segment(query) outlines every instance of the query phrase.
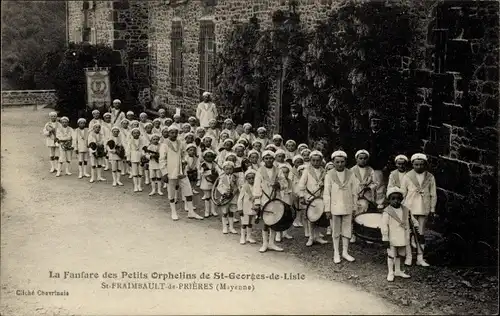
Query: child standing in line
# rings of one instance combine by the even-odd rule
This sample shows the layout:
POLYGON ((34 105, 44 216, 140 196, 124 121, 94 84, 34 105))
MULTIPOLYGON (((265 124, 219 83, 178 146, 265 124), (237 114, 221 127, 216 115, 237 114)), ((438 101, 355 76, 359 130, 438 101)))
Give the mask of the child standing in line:
POLYGON ((190 126, 190 131, 191 133, 195 133, 196 132, 197 124, 197 119, 193 116, 192 116, 188 118, 188 123, 190 126))
POLYGON ((151 192, 148 194, 151 196, 157 194, 161 196, 163 195, 162 188, 160 165, 159 167, 159 148, 160 134, 153 134, 150 139, 150 143, 147 148, 147 152, 146 156, 149 161, 148 165, 149 169, 149 173, 151 181, 151 192))
POLYGON ((286 141, 285 146, 286 150, 285 151, 286 156, 285 157, 285 161, 289 163, 291 167, 292 165, 293 167, 293 161, 292 163, 293 158, 297 153, 296 143, 295 141, 290 139, 286 141))
POLYGON ((212 138, 214 147, 217 147, 219 142, 220 134, 220 130, 216 127, 217 123, 218 122, 214 119, 210 119, 209 123, 209 127, 206 130, 206 135, 210 135, 212 138))
POLYGON ((62 117, 60 121, 61 121, 61 125, 56 131, 56 138, 58 139, 60 151, 59 164, 56 175, 58 177, 60 176, 63 163, 66 163, 66 167, 65 171, 66 175, 71 175, 70 169, 70 165, 72 158, 72 153, 74 149, 72 146, 73 142, 72 140, 73 134, 73 129, 68 126, 70 120, 66 117, 62 117))
POLYGON ((130 121, 130 122, 135 120, 135 115, 133 111, 128 111, 126 114, 126 119, 130 121))
POLYGON ((214 161, 215 161, 216 156, 215 152, 211 149, 206 149, 203 153, 203 161, 200 165, 200 171, 199 169, 200 179, 198 185, 203 192, 202 200, 204 201, 205 207, 205 217, 214 216, 218 216, 215 205, 211 199, 211 192, 214 183, 216 179, 221 172, 214 161))
POLYGON ((258 151, 254 149, 253 149, 248 152, 249 169, 250 168, 256 170, 261 166, 260 159, 260 155, 258 151))
MULTIPOLYGON (((112 117, 112 113, 107 112, 103 114, 103 119, 101 125, 101 129, 105 138, 105 139, 109 139, 111 136, 111 130, 113 126, 112 122, 111 121, 112 117)), ((104 160, 104 171, 110 170, 109 169, 109 158, 107 154, 104 160)))
MULTIPOLYGON (((290 179, 290 168, 288 164, 283 163, 278 166, 278 168, 282 171, 283 175, 287 182, 287 189, 283 191, 283 202, 284 202, 289 205, 292 206, 292 197, 293 189, 292 191, 293 186, 292 182, 290 179)), ((293 239, 293 235, 292 237, 288 232, 288 229, 281 232, 276 232, 276 236, 275 241, 277 242, 281 242, 282 237, 286 239, 293 239)))
POLYGON ((173 123, 169 126, 174 126, 176 127, 178 131, 182 131, 181 115, 177 113, 173 115, 173 123))
POLYGON ((394 160, 396 168, 396 169, 391 172, 389 176, 387 189, 388 188, 395 187, 401 188, 401 184, 403 179, 407 172, 406 165, 408 162, 408 158, 404 155, 397 155, 394 160))
POLYGON ((131 137, 128 142, 128 151, 127 149, 128 159, 127 159, 131 164, 131 173, 133 181, 134 187, 134 192, 142 192, 142 187, 139 167, 140 169, 141 160, 143 156, 143 148, 148 145, 145 141, 141 136, 140 128, 136 127, 131 130, 131 137))
POLYGON ((166 114, 166 110, 162 108, 158 110, 159 117, 157 118, 160 120, 162 128, 164 126, 166 126, 165 121, 167 119, 166 114))
POLYGON ((111 169, 113 180, 113 186, 123 186, 123 184, 120 180, 120 173, 123 168, 123 160, 125 149, 122 138, 120 132, 120 128, 115 126, 111 128, 111 136, 107 142, 107 149, 110 165, 111 163, 111 169))
POLYGON ((401 184, 401 188, 404 194, 404 200, 403 205, 409 209, 418 222, 420 227, 417 246, 417 265, 425 267, 430 265, 423 259, 425 246, 424 241, 424 237, 428 216, 435 214, 437 199, 436 184, 434 176, 427 170, 427 155, 419 153, 413 155, 411 158, 413 169, 404 176, 401 184))
POLYGON ((311 150, 307 148, 301 151, 301 153, 300 153, 304 160, 304 164, 308 166, 309 164, 310 166, 310 158, 311 150))
POLYGON ((153 125, 152 133, 155 134, 161 135, 162 123, 161 119, 157 118, 155 118, 152 123, 153 125))
POLYGON ((233 173, 234 167, 234 163, 230 161, 225 161, 222 166, 224 172, 220 175, 218 184, 217 189, 225 198, 231 198, 231 200, 227 205, 221 206, 222 220, 223 229, 222 230, 223 234, 228 234, 228 224, 229 226, 229 232, 233 234, 237 234, 237 232, 234 228, 234 214, 237 210, 238 193, 238 189, 237 178, 233 173))
POLYGON ((128 163, 127 157, 128 145, 128 141, 130 137, 129 120, 125 119, 120 122, 120 133, 123 147, 125 148, 125 152, 126 156, 125 157, 122 161, 123 167, 121 170, 121 175, 124 176, 128 173, 129 175, 131 172, 131 168, 129 164, 128 163))
POLYGON ((237 206, 238 212, 240 213, 241 223, 241 231, 240 244, 246 244, 246 242, 251 244, 255 244, 256 242, 252 237, 252 229, 255 222, 255 218, 257 214, 254 204, 254 198, 252 192, 252 190, 254 183, 256 171, 252 169, 248 169, 245 173, 245 182, 240 189, 237 206))
POLYGON ((105 142, 104 137, 101 131, 101 126, 99 123, 95 123, 92 132, 89 133, 88 140, 89 153, 91 165, 91 177, 89 182, 92 183, 95 181, 96 171, 97 169, 97 181, 106 181, 106 179, 102 177, 102 167, 104 162, 105 150, 105 142))
POLYGON ((256 140, 260 141, 260 142, 262 146, 260 147, 264 148, 269 144, 269 140, 267 136, 267 131, 265 127, 259 127, 257 130, 257 135, 256 140))
POLYGON ((326 216, 330 219, 330 224, 332 228, 332 235, 334 250, 334 263, 340 263, 340 239, 342 236, 342 257, 349 262, 356 260, 348 253, 349 243, 352 232, 352 215, 355 211, 357 199, 356 189, 357 185, 355 178, 350 170, 346 169, 347 154, 342 151, 335 151, 331 157, 336 168, 329 171, 325 176, 323 196, 326 216))
MULTIPOLYGON (((93 130, 93 128, 94 124, 98 123, 98 124, 102 125, 102 120, 100 118, 100 114, 99 110, 93 110, 92 113, 93 118, 89 123, 89 130, 93 130)), ((102 127, 100 128, 102 129, 102 127)), ((102 132, 104 131, 100 131, 102 132)))
POLYGON ((251 145, 256 138, 252 130, 252 126, 250 123, 246 123, 244 124, 243 125, 243 132, 240 136, 240 137, 244 137, 251 145))
POLYGON ((86 120, 83 118, 79 118, 77 122, 78 128, 74 130, 73 141, 73 146, 78 157, 78 165, 79 173, 78 177, 80 180, 83 176, 87 177, 91 177, 90 176, 87 171, 87 166, 89 158, 87 143, 88 144, 89 131, 86 127, 86 120))
POLYGON ((290 174, 289 176, 291 180, 293 191, 292 189, 293 194, 292 195, 292 201, 293 205, 297 212, 296 217, 293 223, 293 227, 303 227, 303 219, 304 213, 303 215, 302 209, 299 203, 298 188, 298 184, 302 175, 299 172, 299 167, 303 165, 303 158, 299 155, 295 155, 292 159, 292 163, 293 167, 290 170, 290 174))
POLYGON ((380 226, 384 246, 387 250, 387 255, 388 273, 387 280, 390 282, 394 281, 394 277, 410 278, 410 276, 401 270, 401 257, 407 256, 406 250, 410 242, 410 225, 414 225, 418 231, 418 221, 414 218, 409 209, 402 205, 403 195, 403 191, 397 187, 392 187, 387 190, 387 197, 389 204, 384 210, 382 217, 382 222, 380 226))
POLYGON ((46 123, 43 130, 43 133, 46 138, 46 145, 49 150, 49 156, 51 168, 50 169, 50 174, 56 171, 58 159, 59 159, 58 154, 56 150, 58 146, 56 135, 57 129, 61 127, 61 124, 57 120, 57 112, 49 112, 49 122, 46 123))
POLYGON ((252 143, 252 149, 256 150, 259 154, 263 151, 262 150, 263 146, 262 141, 261 141, 257 139, 252 143))

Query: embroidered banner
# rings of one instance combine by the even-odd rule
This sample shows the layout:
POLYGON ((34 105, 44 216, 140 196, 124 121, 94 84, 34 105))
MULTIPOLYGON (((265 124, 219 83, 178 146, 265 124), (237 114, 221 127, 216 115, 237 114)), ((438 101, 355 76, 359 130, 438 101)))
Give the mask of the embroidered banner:
POLYGON ((108 68, 86 68, 87 96, 87 106, 91 109, 104 107, 104 105, 108 105, 112 103, 111 102, 109 72, 108 68))

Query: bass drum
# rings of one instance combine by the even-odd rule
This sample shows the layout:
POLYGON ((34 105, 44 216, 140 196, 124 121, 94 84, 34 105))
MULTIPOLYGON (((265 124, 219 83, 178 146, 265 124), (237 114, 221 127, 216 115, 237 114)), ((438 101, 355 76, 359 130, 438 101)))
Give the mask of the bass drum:
POLYGON ((312 223, 320 227, 326 228, 330 225, 330 221, 327 219, 326 214, 324 211, 324 203, 322 198, 318 197, 312 199, 308 204, 307 202, 306 213, 307 219, 312 223))
POLYGON ((222 206, 226 205, 232 200, 233 196, 228 197, 224 197, 217 189, 217 188, 219 181, 220 178, 219 177, 214 181, 213 186, 211 192, 211 199, 216 206, 222 206))
POLYGON ((372 242, 381 243, 382 241, 382 237, 380 229, 380 225, 382 220, 382 214, 378 213, 364 213, 355 217, 353 223, 353 233, 359 238, 363 240, 372 242))
POLYGON ((296 214, 291 206, 279 199, 272 199, 265 203, 262 208, 263 213, 262 218, 263 222, 273 230, 279 232, 284 231, 290 228, 294 220, 295 220, 296 214))

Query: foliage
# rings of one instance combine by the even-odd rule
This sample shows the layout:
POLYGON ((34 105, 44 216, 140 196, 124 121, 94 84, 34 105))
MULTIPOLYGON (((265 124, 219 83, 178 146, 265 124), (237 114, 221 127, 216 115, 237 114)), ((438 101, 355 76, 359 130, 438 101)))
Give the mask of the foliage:
POLYGON ((256 48, 260 35, 260 28, 257 18, 245 23, 235 24, 235 26, 226 37, 222 52, 218 54, 215 69, 214 76, 216 96, 221 107, 221 115, 231 117, 238 123, 249 122, 258 122, 262 121, 267 109, 267 102, 269 79, 270 78, 262 75, 262 64, 256 63, 256 48))
POLYGON ((104 45, 91 45, 87 43, 71 43, 66 51, 53 52, 48 55, 44 68, 53 80, 54 87, 58 98, 58 102, 56 108, 60 115, 65 115, 69 117, 72 124, 75 124, 78 117, 89 117, 90 115, 86 105, 86 80, 84 68, 96 66, 101 67, 110 67, 111 98, 119 98, 122 100, 123 110, 135 109, 135 97, 131 95, 126 74, 120 67, 114 57, 112 48, 104 45))
POLYGON ((16 89, 24 89, 47 88, 36 77, 41 68, 45 58, 45 54, 54 50, 63 48, 65 43, 65 22, 66 14, 64 1, 2 1, 2 57, 1 64, 3 77, 16 89))
MULTIPOLYGON (((390 3, 376 1, 364 3, 348 1, 340 9, 331 12, 327 20, 319 22, 304 57, 306 64, 306 75, 313 87, 308 94, 302 94, 302 104, 323 120, 332 121, 339 119, 344 122, 340 124, 351 133, 340 133, 341 137, 354 138, 353 147, 357 146, 356 138, 360 138, 363 130, 368 129, 368 114, 375 112, 384 117, 391 118, 385 128, 400 135, 404 133, 405 137, 399 139, 415 139, 414 127, 415 113, 412 100, 415 90, 410 70, 410 65, 416 46, 418 17, 413 11, 418 4, 390 3), (408 60, 407 64, 402 68, 402 60, 408 60)), ((414 143, 405 141, 396 143, 397 151, 405 151, 414 143)), ((346 138, 340 143, 349 143, 346 138)))

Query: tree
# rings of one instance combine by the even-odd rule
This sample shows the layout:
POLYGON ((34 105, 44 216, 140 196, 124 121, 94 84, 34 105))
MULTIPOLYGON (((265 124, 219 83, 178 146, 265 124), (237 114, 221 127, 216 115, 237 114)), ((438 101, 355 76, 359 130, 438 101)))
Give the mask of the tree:
POLYGON ((11 85, 18 89, 36 89, 36 74, 41 71, 47 53, 65 47, 65 25, 66 13, 64 1, 2 1, 1 5, 2 11, 2 56, 1 65, 4 79, 8 80, 11 85))

